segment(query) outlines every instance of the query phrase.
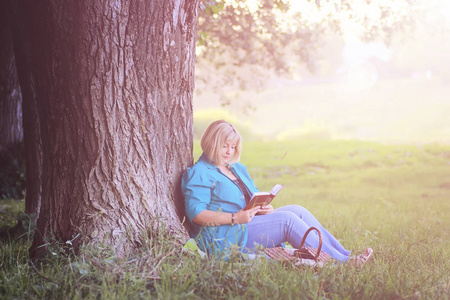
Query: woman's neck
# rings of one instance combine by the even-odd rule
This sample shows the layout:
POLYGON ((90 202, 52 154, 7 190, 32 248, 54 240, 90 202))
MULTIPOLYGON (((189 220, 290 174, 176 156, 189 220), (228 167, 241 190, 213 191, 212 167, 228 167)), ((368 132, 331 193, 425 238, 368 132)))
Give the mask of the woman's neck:
POLYGON ((229 171, 228 165, 222 164, 214 164, 222 171, 229 171))
POLYGON ((228 164, 227 166, 223 165, 216 164, 216 165, 222 173, 223 173, 232 180, 236 180, 237 179, 236 177, 231 171, 228 167, 228 164))

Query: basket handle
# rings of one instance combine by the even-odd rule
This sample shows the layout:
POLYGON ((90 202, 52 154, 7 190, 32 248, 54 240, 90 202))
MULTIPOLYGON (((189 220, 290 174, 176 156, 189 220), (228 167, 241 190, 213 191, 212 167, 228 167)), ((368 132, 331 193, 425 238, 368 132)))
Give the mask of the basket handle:
POLYGON ((311 231, 313 230, 317 231, 317 232, 319 236, 319 244, 316 255, 314 259, 316 262, 320 254, 322 246, 322 238, 320 230, 319 230, 315 227, 310 227, 306 232, 303 237, 300 245, 300 249, 303 247, 306 240, 306 238, 311 231))

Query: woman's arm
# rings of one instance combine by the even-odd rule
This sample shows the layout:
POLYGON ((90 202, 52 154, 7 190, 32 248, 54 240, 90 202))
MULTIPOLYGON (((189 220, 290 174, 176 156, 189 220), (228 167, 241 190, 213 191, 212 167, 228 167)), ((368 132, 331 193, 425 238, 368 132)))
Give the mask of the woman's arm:
MULTIPOLYGON (((232 213, 226 213, 218 211, 204 210, 198 214, 193 220, 194 223, 201 226, 214 226, 232 224, 232 213)), ((261 207, 255 207, 248 210, 243 210, 239 211, 234 214, 235 218, 234 224, 242 224, 250 222, 253 218, 259 211, 261 207)))

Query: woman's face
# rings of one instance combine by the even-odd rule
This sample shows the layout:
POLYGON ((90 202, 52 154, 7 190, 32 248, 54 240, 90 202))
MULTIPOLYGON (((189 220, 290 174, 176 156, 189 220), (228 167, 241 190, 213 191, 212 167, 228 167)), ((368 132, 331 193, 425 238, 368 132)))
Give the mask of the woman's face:
POLYGON ((236 150, 236 141, 231 141, 229 140, 225 142, 225 143, 222 147, 220 155, 221 156, 222 164, 224 165, 228 165, 236 150))

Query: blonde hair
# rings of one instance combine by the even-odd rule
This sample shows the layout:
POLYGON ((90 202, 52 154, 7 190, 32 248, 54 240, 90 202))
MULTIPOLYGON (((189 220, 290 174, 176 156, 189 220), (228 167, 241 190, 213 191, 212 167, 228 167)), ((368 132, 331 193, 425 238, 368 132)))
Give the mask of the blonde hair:
POLYGON ((230 159, 230 165, 238 161, 239 161, 242 147, 242 139, 240 135, 233 125, 223 120, 219 120, 210 124, 204 133, 201 139, 201 147, 203 151, 213 163, 221 163, 221 150, 223 146, 227 141, 231 141, 236 142, 236 147, 235 151, 233 155, 230 159))

